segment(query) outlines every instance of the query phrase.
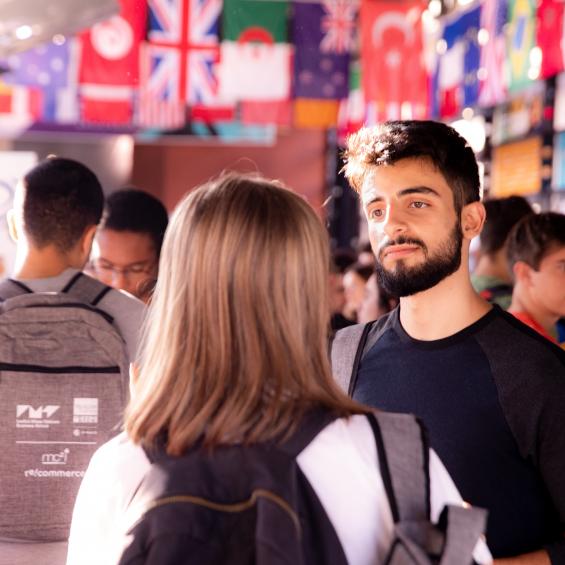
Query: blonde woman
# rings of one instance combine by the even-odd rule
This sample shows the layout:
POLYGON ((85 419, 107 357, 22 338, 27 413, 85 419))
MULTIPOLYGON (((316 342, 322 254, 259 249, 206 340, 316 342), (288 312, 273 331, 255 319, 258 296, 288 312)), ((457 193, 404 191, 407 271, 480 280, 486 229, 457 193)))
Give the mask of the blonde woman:
MULTIPOLYGON (((125 419, 125 432, 105 445, 94 456, 82 484, 74 512, 68 559, 68 565, 120 563, 244 563, 243 552, 250 552, 249 562, 256 562, 254 543, 241 547, 237 559, 227 551, 234 541, 213 528, 203 537, 225 557, 196 555, 195 545, 177 531, 182 520, 153 522, 157 530, 146 537, 127 520, 131 499, 145 488, 153 456, 173 468, 187 469, 183 493, 190 494, 175 510, 189 513, 202 507, 235 520, 245 510, 258 513, 254 519, 277 509, 292 517, 292 509, 280 494, 264 487, 255 489, 249 499, 238 499, 239 489, 257 469, 269 477, 288 462, 281 448, 299 440, 313 421, 316 431, 288 468, 288 484, 278 484, 285 491, 299 485, 311 493, 321 521, 332 530, 319 537, 335 544, 320 551, 309 563, 347 562, 358 565, 383 562, 392 540, 393 520, 379 469, 375 439, 364 408, 345 396, 333 382, 328 362, 327 343, 329 312, 327 290, 329 255, 326 233, 314 211, 301 197, 265 179, 228 175, 194 190, 177 207, 165 237, 156 289, 146 322, 137 378, 125 419), (219 460, 226 459, 237 463, 222 469, 222 480, 214 474, 219 460), (206 490, 227 493, 228 501, 201 495, 206 490), (259 464, 253 457, 267 452, 271 455, 259 464), (194 470, 204 467, 213 471, 195 477, 194 470)), ((461 500, 443 465, 432 452, 429 461, 432 515, 436 517, 444 504, 461 500)), ((287 540, 289 554, 295 551, 292 535, 287 540)), ((318 523, 310 523, 307 530, 319 533, 318 523)), ((483 548, 481 563, 490 560, 483 548)), ((201 518, 194 528, 206 528, 201 518)))

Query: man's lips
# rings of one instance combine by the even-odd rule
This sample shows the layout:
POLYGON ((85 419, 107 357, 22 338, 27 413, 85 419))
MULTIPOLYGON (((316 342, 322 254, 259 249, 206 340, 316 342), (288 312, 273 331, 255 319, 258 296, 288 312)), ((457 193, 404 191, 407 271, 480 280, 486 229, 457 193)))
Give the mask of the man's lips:
POLYGON ((400 244, 398 245, 394 245, 387 247, 383 250, 383 258, 387 258, 398 259, 407 256, 420 249, 420 246, 411 244, 400 244))

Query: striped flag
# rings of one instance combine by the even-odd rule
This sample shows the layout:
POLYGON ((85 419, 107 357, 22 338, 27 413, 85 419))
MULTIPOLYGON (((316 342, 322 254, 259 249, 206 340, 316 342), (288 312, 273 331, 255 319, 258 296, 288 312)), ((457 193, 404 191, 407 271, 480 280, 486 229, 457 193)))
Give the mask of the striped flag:
POLYGON ((192 119, 211 121, 233 118, 234 106, 226 102, 220 97, 217 73, 220 58, 219 35, 219 25, 222 9, 222 0, 149 0, 149 28, 148 41, 143 48, 141 60, 141 83, 140 102, 137 115, 138 124, 145 127, 155 127, 170 129, 181 127, 186 121, 189 106, 192 119))
POLYGON ((479 73, 479 105, 484 106, 493 106, 506 100, 508 90, 506 64, 506 42, 504 27, 507 21, 508 9, 507 0, 484 0, 483 9, 481 15, 481 28, 487 31, 485 37, 486 43, 482 46, 479 73))

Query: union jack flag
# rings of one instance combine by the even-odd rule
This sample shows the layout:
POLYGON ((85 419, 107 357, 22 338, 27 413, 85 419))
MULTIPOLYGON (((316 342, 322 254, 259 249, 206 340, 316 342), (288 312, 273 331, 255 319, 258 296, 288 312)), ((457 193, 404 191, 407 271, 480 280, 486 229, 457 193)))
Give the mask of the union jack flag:
POLYGON ((142 66, 142 79, 139 116, 141 125, 159 127, 179 127, 186 119, 186 106, 191 106, 200 117, 204 117, 208 108, 212 118, 218 109, 224 109, 219 99, 216 72, 219 55, 219 23, 223 4, 221 0, 149 0, 149 41, 144 51, 142 66))
POLYGON ((508 90, 505 77, 504 67, 506 63, 506 40, 504 28, 507 21, 507 15, 508 9, 507 0, 484 0, 481 16, 481 28, 487 31, 485 35, 487 42, 482 46, 479 74, 480 85, 479 90, 479 103, 483 106, 493 106, 506 99, 508 90))
POLYGON ((356 24, 355 20, 358 7, 358 0, 323 0, 321 5, 326 13, 322 16, 321 23, 322 30, 325 35, 320 45, 320 50, 325 53, 333 53, 342 54, 352 52, 355 41, 356 24))

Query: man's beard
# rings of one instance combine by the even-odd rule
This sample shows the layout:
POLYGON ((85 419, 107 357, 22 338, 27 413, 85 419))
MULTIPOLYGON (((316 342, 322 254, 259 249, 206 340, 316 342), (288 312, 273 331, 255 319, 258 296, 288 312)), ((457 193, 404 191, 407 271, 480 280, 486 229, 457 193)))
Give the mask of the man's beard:
POLYGON ((390 294, 397 297, 410 296, 429 289, 435 286, 444 279, 457 271, 461 264, 461 250, 463 238, 460 221, 457 221, 447 240, 443 242, 437 252, 430 256, 427 247, 423 241, 402 236, 393 241, 386 241, 380 247, 376 256, 376 274, 383 288, 390 294), (387 247, 397 244, 403 244, 418 245, 423 252, 425 258, 423 263, 412 267, 406 265, 404 259, 397 260, 392 271, 385 269, 381 261, 382 254, 387 247))

